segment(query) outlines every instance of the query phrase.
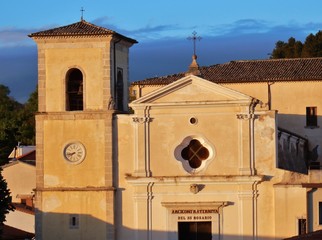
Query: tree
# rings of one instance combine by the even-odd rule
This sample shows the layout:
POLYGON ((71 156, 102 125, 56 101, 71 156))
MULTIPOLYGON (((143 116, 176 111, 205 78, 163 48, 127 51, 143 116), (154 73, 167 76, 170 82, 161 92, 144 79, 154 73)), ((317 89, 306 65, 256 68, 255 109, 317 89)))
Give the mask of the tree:
POLYGON ((320 31, 315 35, 311 34, 307 36, 306 40, 304 44, 303 53, 302 52, 303 57, 322 57, 322 32, 320 31))
POLYGON ((10 213, 8 212, 10 211, 14 211, 15 209, 15 208, 12 203, 12 198, 10 194, 10 190, 7 187, 7 183, 3 177, 1 173, 2 169, 0 169, 0 225, 0 233, 2 236, 4 222, 6 221, 6 214, 10 213))
POLYGON ((9 88, 5 86, 0 84, 0 165, 6 164, 8 160, 8 156, 12 150, 19 142, 24 145, 35 145, 35 113, 36 113, 38 104, 37 97, 38 96, 37 89, 31 94, 28 100, 25 104, 21 104, 9 96, 10 92, 9 88))
POLYGON ((277 41, 271 55, 271 58, 290 58, 313 57, 322 57, 322 31, 320 31, 315 34, 309 34, 306 38, 305 42, 303 43, 300 41, 296 41, 294 37, 289 38, 288 42, 286 43, 282 41, 277 41))
POLYGON ((17 132, 17 141, 20 142, 25 145, 35 145, 35 113, 37 112, 38 106, 38 92, 36 87, 36 90, 32 93, 31 93, 29 98, 27 102, 26 102, 21 110, 18 114, 17 118, 19 125, 16 127, 18 127, 17 132))
POLYGON ((9 96, 10 92, 9 88, 3 85, 0 85, 0 164, 6 163, 9 154, 13 148, 17 144, 16 140, 17 126, 18 126, 16 117, 17 113, 21 110, 23 106, 19 103, 9 96))
POLYGON ((271 58, 276 58, 274 59, 281 58, 296 58, 301 57, 301 56, 303 45, 300 41, 296 41, 296 39, 292 37, 290 37, 287 43, 280 41, 276 42, 275 48, 272 53, 271 56, 271 58))

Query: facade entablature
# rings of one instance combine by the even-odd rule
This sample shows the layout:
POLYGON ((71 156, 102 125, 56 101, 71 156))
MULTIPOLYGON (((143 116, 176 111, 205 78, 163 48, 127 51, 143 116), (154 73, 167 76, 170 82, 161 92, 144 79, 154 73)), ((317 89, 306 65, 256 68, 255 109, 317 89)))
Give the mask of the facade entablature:
POLYGON ((192 177, 186 176, 175 176, 171 177, 165 176, 143 177, 139 177, 129 176, 126 177, 127 182, 134 185, 145 185, 149 183, 160 184, 167 184, 171 185, 184 184, 190 184, 194 183, 199 182, 216 185, 217 184, 250 184, 259 183, 265 180, 265 176, 260 175, 248 176, 235 175, 235 176, 229 175, 231 176, 196 176, 192 177))

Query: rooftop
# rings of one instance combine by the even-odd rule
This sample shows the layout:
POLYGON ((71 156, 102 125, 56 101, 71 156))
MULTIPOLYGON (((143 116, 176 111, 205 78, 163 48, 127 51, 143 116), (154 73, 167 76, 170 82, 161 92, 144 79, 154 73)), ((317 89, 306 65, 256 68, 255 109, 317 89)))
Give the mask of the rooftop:
POLYGON ((301 235, 288 238, 283 239, 285 240, 321 240, 322 238, 322 230, 318 230, 318 231, 313 232, 301 235))
POLYGON ((3 231, 2 238, 0 239, 7 240, 13 240, 11 239, 20 240, 30 239, 32 238, 36 235, 35 234, 27 232, 24 231, 10 226, 4 225, 3 226, 3 231))
POLYGON ((29 37, 33 38, 50 37, 56 37, 77 36, 108 36, 112 35, 132 43, 137 43, 137 41, 133 39, 124 36, 112 30, 110 30, 106 28, 100 27, 85 21, 86 20, 81 20, 81 21, 68 25, 38 32, 30 34, 29 37))
MULTIPOLYGON (((203 78, 216 83, 243 83, 266 82, 304 81, 309 80, 322 80, 322 58, 294 58, 292 59, 278 59, 258 60, 236 61, 227 62, 227 63, 201 67, 199 68, 202 79, 203 78)), ((175 74, 166 76, 149 78, 139 81, 133 82, 132 85, 167 85, 185 76, 185 72, 175 74)))

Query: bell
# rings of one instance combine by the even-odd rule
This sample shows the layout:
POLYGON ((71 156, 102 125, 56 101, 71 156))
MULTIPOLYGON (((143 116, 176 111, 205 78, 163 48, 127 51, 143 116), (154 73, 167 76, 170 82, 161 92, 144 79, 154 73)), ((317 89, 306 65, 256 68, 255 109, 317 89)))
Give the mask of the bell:
POLYGON ((80 83, 77 94, 80 95, 84 94, 83 93, 83 85, 84 84, 80 83))

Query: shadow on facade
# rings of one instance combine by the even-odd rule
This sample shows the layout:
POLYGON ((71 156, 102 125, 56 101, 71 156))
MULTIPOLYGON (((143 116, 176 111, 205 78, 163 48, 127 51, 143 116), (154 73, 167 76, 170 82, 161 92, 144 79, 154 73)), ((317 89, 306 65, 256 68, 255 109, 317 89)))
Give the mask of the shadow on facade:
POLYGON ((315 120, 311 120, 308 116, 304 115, 286 114, 278 114, 278 159, 277 166, 280 168, 291 171, 307 174, 309 169, 322 169, 321 159, 320 158, 321 144, 322 144, 320 136, 321 136, 322 116, 315 116, 315 120))
MULTIPOLYGON (((216 233, 212 233, 203 228, 197 230, 193 228, 185 228, 180 232, 157 231, 155 230, 151 231, 128 228, 124 226, 115 227, 111 224, 105 222, 92 216, 80 214, 52 213, 41 213, 42 226, 38 224, 38 228, 36 234, 36 239, 55 240, 59 239, 62 240, 67 239, 88 240, 86 239, 95 240, 109 239, 128 240, 204 240, 240 240, 242 236, 225 234, 223 228, 219 234, 219 230, 215 228, 216 233), (60 228, 60 232, 56 230, 60 228)), ((257 236, 257 239, 266 240, 281 239, 283 238, 278 238, 263 236, 257 236)), ((243 235, 242 240, 251 240, 256 239, 252 236, 243 235)))

